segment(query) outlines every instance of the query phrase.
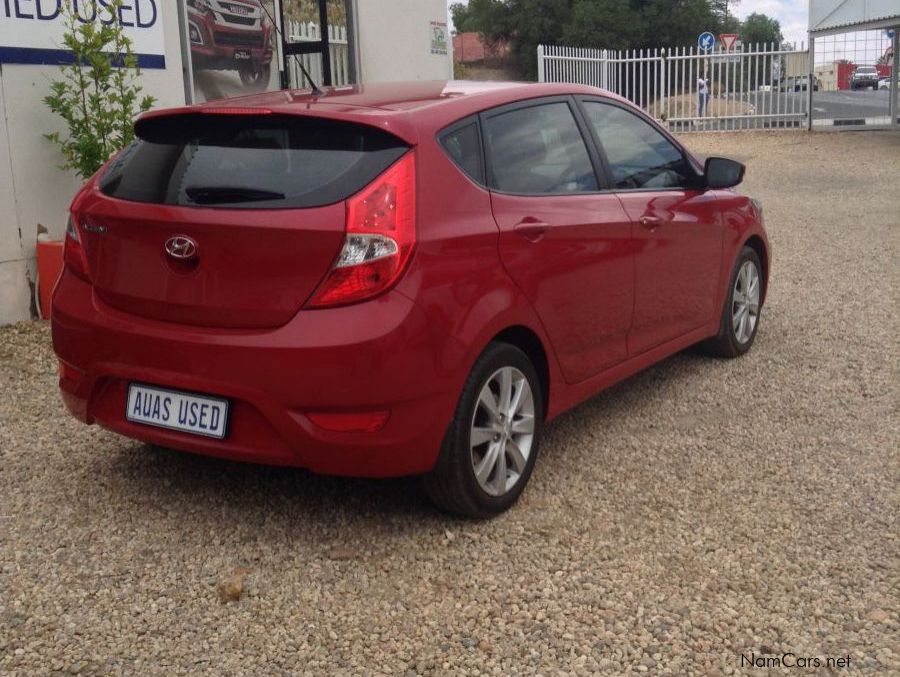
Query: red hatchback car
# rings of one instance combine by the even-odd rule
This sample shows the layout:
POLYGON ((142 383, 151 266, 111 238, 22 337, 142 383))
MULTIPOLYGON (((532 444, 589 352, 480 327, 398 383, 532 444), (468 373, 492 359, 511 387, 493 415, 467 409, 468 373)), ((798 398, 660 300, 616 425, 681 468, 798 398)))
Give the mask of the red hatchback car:
POLYGON ((318 97, 306 92, 281 92, 146 114, 135 123, 138 139, 92 178, 73 201, 65 248, 66 267, 52 302, 52 331, 64 401, 76 418, 146 442, 229 459, 304 467, 320 473, 375 477, 423 474, 426 491, 442 508, 471 517, 504 511, 518 498, 534 467, 544 425, 565 410, 625 377, 700 341, 713 353, 734 358, 750 349, 757 331, 771 261, 759 203, 729 190, 743 178, 743 165, 719 157, 700 163, 656 123, 624 100, 594 88, 571 85, 431 82, 330 89, 318 97))

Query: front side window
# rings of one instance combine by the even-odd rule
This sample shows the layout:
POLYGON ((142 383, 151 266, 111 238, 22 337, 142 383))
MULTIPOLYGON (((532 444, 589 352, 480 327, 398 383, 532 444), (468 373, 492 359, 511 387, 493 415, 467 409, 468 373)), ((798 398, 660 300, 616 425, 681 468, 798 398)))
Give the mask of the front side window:
POLYGON ((695 181, 695 173, 680 150, 650 124, 636 115, 617 106, 598 102, 589 101, 583 103, 589 122, 593 127, 605 152, 610 168, 614 187, 618 189, 659 189, 690 186, 695 181))
POLYGON ((568 104, 564 102, 540 104, 494 115, 488 118, 485 126, 490 152, 490 164, 492 172, 492 187, 503 192, 530 195, 579 193, 598 190, 597 179, 583 138, 568 104))

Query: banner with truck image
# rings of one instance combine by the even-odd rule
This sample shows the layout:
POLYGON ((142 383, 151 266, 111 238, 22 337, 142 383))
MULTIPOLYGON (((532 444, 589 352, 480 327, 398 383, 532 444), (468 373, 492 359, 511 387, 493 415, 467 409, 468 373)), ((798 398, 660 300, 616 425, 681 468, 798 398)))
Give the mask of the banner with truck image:
POLYGON ((196 103, 281 88, 276 45, 278 37, 275 23, 279 9, 274 0, 183 0, 185 6, 186 26, 186 38, 189 43, 194 96, 196 103))

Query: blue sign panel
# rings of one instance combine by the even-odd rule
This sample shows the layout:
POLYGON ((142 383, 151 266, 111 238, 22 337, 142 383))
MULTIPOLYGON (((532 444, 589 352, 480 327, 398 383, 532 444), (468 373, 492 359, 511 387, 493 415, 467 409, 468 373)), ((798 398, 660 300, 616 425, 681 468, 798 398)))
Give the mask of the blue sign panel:
POLYGON ((701 34, 698 38, 698 46, 700 50, 705 51, 710 51, 714 48, 716 41, 714 34, 708 31, 701 34))
POLYGON ((58 64, 73 63, 73 54, 61 47, 66 27, 66 12, 74 12, 81 23, 119 23, 132 44, 140 66, 147 68, 165 68, 165 43, 161 11, 163 0, 123 0, 117 11, 113 11, 108 0, 89 2, 82 0, 0 0, 0 63, 39 64, 58 64))

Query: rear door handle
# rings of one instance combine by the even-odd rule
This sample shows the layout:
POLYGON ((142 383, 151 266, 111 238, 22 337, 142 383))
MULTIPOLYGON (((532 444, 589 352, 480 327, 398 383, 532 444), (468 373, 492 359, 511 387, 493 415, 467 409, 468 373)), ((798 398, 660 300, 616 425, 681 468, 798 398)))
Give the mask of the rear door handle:
POLYGON ((514 226, 513 230, 517 234, 531 242, 538 242, 550 228, 550 224, 536 220, 526 219, 514 226))
POLYGON ((639 221, 640 225, 646 228, 651 230, 656 228, 662 223, 662 219, 660 217, 656 216, 645 215, 645 216, 640 217, 639 221))

